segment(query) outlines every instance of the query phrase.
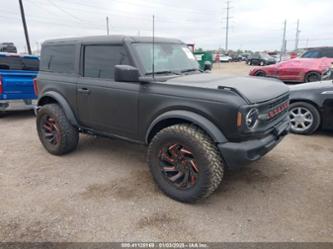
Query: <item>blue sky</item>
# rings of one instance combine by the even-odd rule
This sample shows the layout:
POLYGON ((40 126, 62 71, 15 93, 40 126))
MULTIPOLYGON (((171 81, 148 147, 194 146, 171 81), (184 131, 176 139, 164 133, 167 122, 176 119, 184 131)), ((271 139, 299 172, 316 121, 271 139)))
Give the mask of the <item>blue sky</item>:
MULTIPOLYGON (((97 0, 93 1, 85 0, 23 0, 25 7, 31 42, 33 49, 40 43, 46 39, 64 37, 95 35, 106 35, 105 18, 109 15, 111 34, 144 35, 151 35, 152 23, 152 15, 156 15, 156 35, 179 38, 188 43, 194 43, 199 47, 212 49, 225 46, 225 32, 226 2, 219 0, 182 0, 97 0)), ((287 19, 287 31, 288 49, 292 49, 295 43, 296 21, 300 18, 300 47, 313 46, 333 45, 333 0, 320 0, 316 1, 306 0, 265 0, 233 0, 231 4, 230 36, 229 47, 235 49, 267 50, 280 49, 282 41, 283 21, 287 19)), ((2 8, 0 15, 0 42, 13 41, 20 50, 24 49, 25 43, 19 10, 18 1, 0 0, 2 8)))

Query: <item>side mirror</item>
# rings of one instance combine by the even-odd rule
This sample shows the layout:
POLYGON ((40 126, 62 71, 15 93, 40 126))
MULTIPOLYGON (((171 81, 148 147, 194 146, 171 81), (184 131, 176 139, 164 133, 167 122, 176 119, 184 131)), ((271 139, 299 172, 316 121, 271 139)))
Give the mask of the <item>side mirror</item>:
POLYGON ((136 68, 132 66, 126 65, 116 65, 115 68, 114 73, 114 77, 115 81, 122 82, 139 82, 139 70, 136 68))

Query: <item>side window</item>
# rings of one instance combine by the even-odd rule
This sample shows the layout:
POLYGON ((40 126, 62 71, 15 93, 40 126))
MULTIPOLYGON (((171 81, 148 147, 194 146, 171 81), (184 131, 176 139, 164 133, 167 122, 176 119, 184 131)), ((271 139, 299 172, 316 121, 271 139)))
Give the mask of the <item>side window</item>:
POLYGON ((123 46, 119 45, 89 45, 84 47, 84 69, 83 76, 86 77, 99 78, 114 79, 114 65, 128 65, 129 63, 127 53, 123 46))
POLYGON ((73 45, 55 45, 53 46, 46 46, 42 48, 41 57, 41 71, 49 71, 63 73, 74 73, 75 53, 75 46, 73 45))

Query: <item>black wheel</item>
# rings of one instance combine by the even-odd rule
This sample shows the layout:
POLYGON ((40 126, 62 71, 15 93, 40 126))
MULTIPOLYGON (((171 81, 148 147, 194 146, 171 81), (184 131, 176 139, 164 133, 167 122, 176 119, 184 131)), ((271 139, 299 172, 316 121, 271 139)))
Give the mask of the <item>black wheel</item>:
POLYGON ((292 104, 291 103, 289 111, 291 126, 291 132, 298 134, 302 134, 307 135, 314 133, 319 127, 321 120, 319 112, 316 107, 308 103, 302 102, 296 102, 292 104))
POLYGON ((248 65, 252 65, 252 61, 250 59, 248 62, 248 65))
POLYGON ((311 73, 306 74, 305 78, 305 82, 313 82, 320 81, 321 79, 321 75, 319 73, 313 72, 309 72, 311 73))
POLYGON ((257 71, 255 74, 255 76, 261 77, 265 77, 266 75, 267 74, 263 71, 257 71))
POLYGON ((264 66, 265 64, 265 62, 264 61, 260 61, 259 65, 260 63, 260 66, 264 66))
POLYGON ((216 190, 223 178, 224 167, 221 156, 214 143, 202 130, 195 126, 188 124, 178 124, 166 128, 159 132, 153 139, 149 146, 147 157, 149 166, 154 179, 159 187, 165 194, 174 199, 183 202, 192 202, 207 197, 216 190))
POLYGON ((43 145, 48 152, 55 155, 62 155, 71 152, 76 149, 79 139, 79 133, 77 129, 71 125, 62 109, 59 105, 55 104, 48 104, 42 107, 37 113, 37 129, 40 140, 43 145))

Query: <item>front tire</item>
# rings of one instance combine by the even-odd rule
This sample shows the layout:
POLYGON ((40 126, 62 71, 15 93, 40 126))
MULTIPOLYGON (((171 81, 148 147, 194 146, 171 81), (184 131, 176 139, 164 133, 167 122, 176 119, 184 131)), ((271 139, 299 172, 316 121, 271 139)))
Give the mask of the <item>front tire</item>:
POLYGON ((214 143, 202 130, 195 126, 188 124, 178 124, 166 128, 161 131, 154 137, 149 146, 147 156, 148 164, 154 179, 159 187, 165 194, 174 199, 183 202, 193 202, 207 197, 214 192, 221 182, 223 177, 224 167, 221 156, 214 143))
POLYGON ((48 104, 41 107, 41 108, 37 113, 37 129, 40 140, 46 150, 50 153, 54 155, 61 155, 69 153, 75 150, 78 144, 79 138, 79 133, 77 129, 71 125, 66 116, 64 112, 60 106, 56 104, 48 104))
POLYGON ((291 127, 291 132, 296 134, 309 135, 314 133, 319 127, 321 122, 321 118, 319 112, 316 107, 308 103, 302 102, 295 102, 290 105, 289 113, 290 117, 291 127))

